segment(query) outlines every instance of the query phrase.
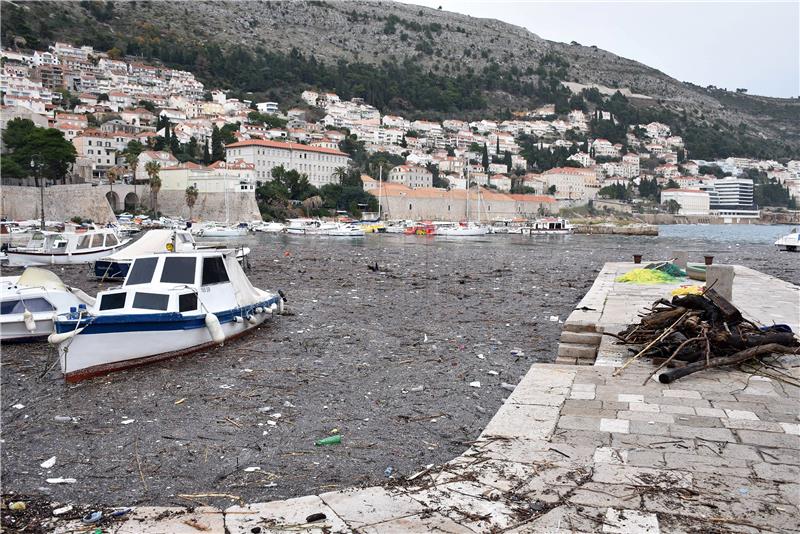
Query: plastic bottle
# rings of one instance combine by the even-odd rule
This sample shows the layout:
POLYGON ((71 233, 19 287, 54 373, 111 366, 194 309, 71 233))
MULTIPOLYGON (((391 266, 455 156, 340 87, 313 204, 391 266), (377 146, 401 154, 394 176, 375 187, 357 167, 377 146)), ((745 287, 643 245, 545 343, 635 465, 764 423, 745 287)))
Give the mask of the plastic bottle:
POLYGON ((69 318, 73 320, 77 318, 77 308, 75 307, 70 307, 69 318))
POLYGON ((318 440, 315 443, 316 446, 321 446, 337 444, 341 443, 341 435, 335 435, 329 437, 318 440))

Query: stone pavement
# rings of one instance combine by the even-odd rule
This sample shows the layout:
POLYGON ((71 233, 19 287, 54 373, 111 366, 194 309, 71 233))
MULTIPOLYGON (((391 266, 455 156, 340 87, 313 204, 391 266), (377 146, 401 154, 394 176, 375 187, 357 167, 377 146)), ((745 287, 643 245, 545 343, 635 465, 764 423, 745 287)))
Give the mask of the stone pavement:
MULTIPOLYGON (((436 532, 459 533, 486 532, 550 533, 583 532, 628 533, 689 532, 800 532, 800 389, 780 380, 729 369, 715 369, 693 374, 666 386, 648 378, 654 369, 649 363, 636 363, 614 378, 613 372, 630 352, 604 335, 595 366, 534 364, 476 441, 461 456, 442 466, 429 466, 405 481, 392 481, 385 487, 358 488, 280 501, 235 506, 222 510, 201 507, 191 511, 139 507, 128 520, 105 528, 103 532, 259 534, 285 532, 436 532)), ((798 288, 748 269, 740 272, 737 267, 733 299, 751 319, 796 324, 798 288), (765 294, 758 284, 769 285, 770 299, 754 297, 765 294)), ((617 284, 605 284, 610 293, 592 319, 606 329, 636 318, 634 309, 668 294, 671 287, 654 286, 619 297, 617 284)), ((800 358, 783 357, 790 374, 800 381, 800 358)), ((76 524, 64 526, 59 532, 90 532, 76 524)))

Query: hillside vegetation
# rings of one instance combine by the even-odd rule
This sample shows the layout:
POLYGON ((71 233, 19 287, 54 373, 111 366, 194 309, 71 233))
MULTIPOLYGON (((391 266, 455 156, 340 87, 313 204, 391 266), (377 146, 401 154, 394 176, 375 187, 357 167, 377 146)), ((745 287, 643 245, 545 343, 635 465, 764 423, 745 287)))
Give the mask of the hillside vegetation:
POLYGON ((192 71, 208 86, 226 88, 245 98, 274 99, 290 104, 305 87, 334 91, 347 99, 358 95, 385 112, 397 112, 409 117, 449 118, 508 117, 511 111, 551 102, 561 109, 570 105, 571 92, 560 82, 602 86, 649 98, 630 97, 624 112, 628 123, 660 119, 686 138, 691 156, 700 158, 735 155, 762 157, 796 157, 800 146, 800 100, 760 97, 682 83, 654 69, 591 46, 548 42, 523 28, 496 21, 403 4, 383 2, 261 2, 248 1, 144 2, 83 1, 79 2, 2 2, 2 36, 4 46, 43 48, 55 40, 89 45, 192 71))

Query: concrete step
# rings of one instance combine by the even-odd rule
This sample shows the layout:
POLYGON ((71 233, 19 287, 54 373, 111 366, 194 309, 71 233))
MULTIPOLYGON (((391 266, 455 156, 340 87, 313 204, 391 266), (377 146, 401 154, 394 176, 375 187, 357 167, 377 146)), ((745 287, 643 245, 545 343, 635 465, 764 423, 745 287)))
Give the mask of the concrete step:
POLYGON ((559 343, 557 356, 561 357, 587 359, 595 360, 597 351, 597 346, 569 343, 559 343))
POLYGON ((564 365, 576 365, 577 363, 577 358, 571 358, 562 356, 558 356, 555 361, 554 363, 564 365))
POLYGON ((578 332, 589 332, 596 333, 598 332, 598 328, 595 320, 572 320, 568 319, 563 326, 563 331, 578 332))
POLYGON ((602 334, 595 332, 577 332, 564 330, 560 337, 560 342, 595 346, 599 346, 603 337, 602 334))

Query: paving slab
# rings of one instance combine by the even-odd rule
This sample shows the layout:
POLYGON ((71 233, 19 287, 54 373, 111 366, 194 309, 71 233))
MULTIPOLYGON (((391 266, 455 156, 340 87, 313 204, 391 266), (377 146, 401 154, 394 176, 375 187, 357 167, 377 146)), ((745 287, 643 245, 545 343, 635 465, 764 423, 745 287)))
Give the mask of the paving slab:
POLYGON ((349 528, 319 496, 306 496, 293 499, 263 503, 250 504, 243 506, 233 506, 225 510, 225 524, 229 534, 251 534, 255 532, 269 533, 294 532, 301 530, 310 534, 335 533, 350 532, 349 528), (312 516, 322 514, 323 518, 316 519, 312 516))

